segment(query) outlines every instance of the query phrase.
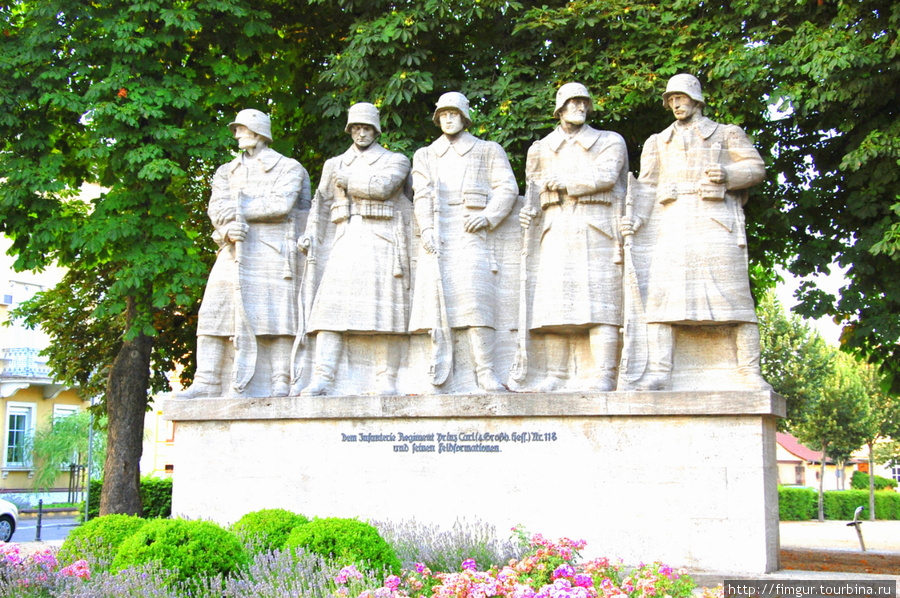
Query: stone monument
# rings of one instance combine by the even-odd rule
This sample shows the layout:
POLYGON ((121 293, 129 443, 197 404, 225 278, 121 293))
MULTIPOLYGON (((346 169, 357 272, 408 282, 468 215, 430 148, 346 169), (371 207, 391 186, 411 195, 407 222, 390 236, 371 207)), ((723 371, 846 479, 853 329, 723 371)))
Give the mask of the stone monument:
MULTIPOLYGON (((375 394, 394 395, 401 354, 390 342, 389 336, 406 335, 408 319, 410 273, 407 224, 404 220, 404 205, 411 201, 406 192, 411 163, 405 156, 388 151, 376 142, 381 133, 379 112, 372 103, 358 103, 349 108, 346 130, 354 143, 345 153, 326 162, 304 235, 299 245, 308 257, 303 302, 309 309, 305 333, 315 334, 315 357, 311 381, 302 391, 302 395, 319 395, 331 392, 344 335, 374 335, 374 359, 377 369, 375 394), (330 248, 318 286, 316 267, 324 261, 318 258, 327 221, 334 224, 330 248)), ((298 344, 304 341, 302 330, 297 337, 298 344)))
POLYGON ((429 372, 434 386, 442 386, 450 373, 455 349, 451 331, 463 330, 467 333, 479 388, 491 392, 505 390, 496 373, 494 360, 497 294, 496 274, 499 268, 489 234, 498 227, 514 206, 518 195, 517 185, 505 151, 498 144, 478 139, 466 130, 471 123, 468 100, 462 93, 450 92, 440 96, 432 120, 444 134, 429 146, 415 152, 412 171, 415 215, 421 234, 421 246, 428 255, 418 261, 409 328, 410 333, 430 332, 433 344, 433 354, 429 372))
POLYGON ((470 135, 470 105, 457 91, 440 96, 432 118, 443 134, 409 161, 377 145, 381 119, 371 103, 350 106, 346 126, 354 145, 326 163, 303 236, 289 216, 309 198, 305 173, 297 163, 267 150, 269 120, 240 116, 232 125, 246 153, 217 172, 210 211, 222 247, 201 312, 201 368, 192 389, 165 403, 164 413, 176 426, 173 514, 229 523, 256 509, 279 507, 305 514, 399 521, 411 518, 448 527, 459 517, 476 516, 501 528, 521 524, 545 536, 583 537, 595 556, 621 557, 630 566, 648 558, 700 570, 756 575, 779 568, 775 424, 785 405, 759 375, 759 342, 749 289, 742 203, 764 174, 760 157, 740 128, 718 124, 702 116, 703 96, 696 78, 678 74, 662 94, 677 123, 645 143, 639 180, 629 174, 623 137, 586 124, 594 103, 586 86, 570 82, 557 89, 554 130, 533 144, 527 155, 524 201, 503 148, 470 135), (248 377, 247 338, 267 339, 274 351, 264 395, 229 388, 219 379, 248 377), (298 248, 307 253, 300 291, 297 262, 282 260, 298 248), (256 308, 275 318, 286 326, 264 328, 256 308), (287 363, 295 367, 291 395, 284 398, 287 363), (259 221, 260 207, 284 210, 259 221), (223 356, 234 338, 234 368, 223 356), (272 227, 271 236, 256 240, 264 227, 272 227), (500 380, 508 380, 518 392, 507 392, 500 380))
POLYGON ((255 109, 241 110, 229 126, 242 154, 217 170, 213 179, 208 213, 215 229, 212 236, 220 248, 206 287, 198 319, 197 369, 193 384, 178 396, 182 398, 232 396, 285 396, 289 393, 291 347, 298 323, 297 302, 299 279, 296 239, 309 205, 310 187, 308 174, 301 164, 267 147, 273 141, 269 116, 255 109))
MULTIPOLYGON (((596 130, 585 123, 594 108, 587 88, 579 83, 567 83, 558 89, 554 114, 560 125, 546 137, 534 143, 529 150, 526 165, 526 205, 519 214, 523 227, 537 226, 539 234, 539 248, 531 313, 531 330, 545 335, 547 375, 535 390, 542 392, 555 391, 565 384, 569 367, 569 339, 574 334, 588 333, 596 374, 586 388, 601 391, 615 390, 620 326, 622 322, 622 249, 619 225, 626 190, 627 152, 624 139, 616 133, 596 130)), ((527 232, 525 246, 531 245, 527 232)))

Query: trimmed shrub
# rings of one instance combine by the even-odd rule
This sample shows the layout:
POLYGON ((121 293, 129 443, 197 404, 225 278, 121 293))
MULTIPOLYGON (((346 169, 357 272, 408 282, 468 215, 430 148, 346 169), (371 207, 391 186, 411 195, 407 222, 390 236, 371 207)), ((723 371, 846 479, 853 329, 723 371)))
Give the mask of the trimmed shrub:
POLYGON ((59 552, 58 559, 61 563, 70 564, 81 559, 86 560, 94 566, 108 569, 112 563, 121 544, 146 524, 147 520, 135 516, 114 514, 95 518, 70 531, 59 552))
MULTIPOLYGON (((143 510, 142 517, 147 518, 167 518, 171 516, 172 489, 173 483, 172 478, 160 478, 149 476, 143 476, 140 481, 140 492, 143 510)), ((100 501, 102 490, 102 480, 90 480, 89 487, 89 520, 99 516, 100 501)), ((84 515, 84 502, 79 505, 79 513, 82 520, 84 515)))
POLYGON ((119 570, 151 563, 171 572, 170 583, 183 582, 222 575, 227 576, 250 564, 250 559, 236 535, 208 521, 190 521, 182 519, 157 519, 149 521, 137 532, 122 543, 113 563, 113 569, 119 570))
POLYGON ((286 540, 285 549, 295 550, 299 547, 334 560, 337 564, 346 565, 354 564, 361 568, 365 568, 380 573, 386 568, 398 575, 402 566, 392 547, 383 539, 374 526, 355 519, 333 518, 316 519, 294 529, 286 540))
MULTIPOLYGON (((854 471, 854 472, 851 478, 851 489, 864 490, 868 491, 869 487, 869 474, 859 471, 854 471)), ((877 491, 887 489, 896 489, 899 484, 895 480, 876 475, 874 478, 874 489, 877 491)))
POLYGON ((248 513, 231 526, 231 530, 246 544, 252 545, 255 552, 265 551, 270 552, 283 547, 289 535, 296 527, 309 523, 309 519, 302 515, 283 509, 265 509, 248 513))
POLYGON ((172 478, 162 478, 149 476, 141 477, 140 484, 140 492, 144 518, 167 518, 171 516, 171 511, 173 484, 172 478))
POLYGON ((852 520, 854 517, 854 511, 858 507, 863 505, 864 509, 859 518, 868 518, 868 510, 869 498, 868 491, 858 490, 844 490, 842 491, 826 491, 824 494, 824 502, 825 518, 832 520, 852 520))
POLYGON ((787 487, 781 486, 778 488, 779 504, 779 518, 783 521, 799 521, 808 520, 817 517, 817 493, 814 489, 803 487, 787 487))

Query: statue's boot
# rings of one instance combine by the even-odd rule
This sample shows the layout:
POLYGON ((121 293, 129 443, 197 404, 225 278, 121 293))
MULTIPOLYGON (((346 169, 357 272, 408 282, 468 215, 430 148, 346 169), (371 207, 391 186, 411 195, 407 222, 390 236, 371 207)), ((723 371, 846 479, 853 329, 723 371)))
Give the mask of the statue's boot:
POLYGON ((773 387, 762 376, 760 365, 760 338, 758 326, 754 323, 737 325, 736 338, 736 351, 738 367, 738 371, 746 388, 756 390, 772 391, 773 387))
POLYGON ((476 366, 476 376, 479 387, 488 392, 496 392, 506 390, 505 386, 501 383, 494 372, 493 361, 495 338, 494 330, 486 327, 474 327, 469 329, 469 338, 473 356, 476 366))
POLYGON ((342 347, 342 339, 341 334, 327 331, 320 331, 316 336, 316 346, 312 378, 307 387, 302 390, 300 394, 306 396, 326 395, 332 388, 334 377, 342 347))
POLYGON ((542 392, 553 392, 563 387, 567 376, 569 351, 568 348, 568 339, 561 335, 549 334, 545 336, 545 341, 547 365, 547 375, 537 387, 535 391, 542 392))
POLYGON ((593 327, 590 331, 590 342, 591 352, 595 362, 596 376, 595 382, 591 385, 591 389, 604 392, 616 390, 617 362, 619 338, 618 327, 610 325, 600 325, 593 327))
POLYGON ((648 371, 637 384, 637 390, 661 390, 669 388, 673 366, 673 329, 671 325, 665 324, 648 324, 648 342, 649 364, 648 371))
POLYGON ((192 385, 174 396, 184 399, 222 396, 222 389, 221 380, 223 375, 221 371, 224 361, 226 339, 222 337, 217 337, 202 335, 197 337, 197 368, 192 385))
POLYGON ((277 397, 288 396, 290 389, 290 360, 292 345, 292 337, 277 337, 272 342, 271 353, 272 351, 271 360, 272 374, 270 396, 277 397))
POLYGON ((391 342, 392 339, 385 337, 376 340, 375 355, 375 360, 377 368, 375 386, 375 394, 381 396, 397 395, 396 386, 396 380, 399 369, 401 356, 400 347, 391 342))

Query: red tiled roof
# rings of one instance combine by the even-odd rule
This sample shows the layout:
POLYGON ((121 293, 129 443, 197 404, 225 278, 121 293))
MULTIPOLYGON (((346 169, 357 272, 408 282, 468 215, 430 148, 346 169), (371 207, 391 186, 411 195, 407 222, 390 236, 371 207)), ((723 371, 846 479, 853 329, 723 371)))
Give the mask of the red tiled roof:
MULTIPOLYGON (((776 435, 776 442, 789 452, 794 455, 806 461, 820 464, 821 460, 822 452, 813 450, 801 444, 798 439, 790 434, 777 432, 776 435)), ((825 462, 832 462, 832 458, 828 458, 825 462)))

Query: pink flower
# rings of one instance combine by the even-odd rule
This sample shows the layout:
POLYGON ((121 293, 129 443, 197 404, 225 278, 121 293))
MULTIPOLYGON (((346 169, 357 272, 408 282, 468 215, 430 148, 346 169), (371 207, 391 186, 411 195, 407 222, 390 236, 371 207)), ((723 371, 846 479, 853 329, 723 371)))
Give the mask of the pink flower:
POLYGON ((555 579, 573 577, 575 573, 574 569, 571 565, 567 564, 563 564, 558 567, 553 571, 552 575, 552 579, 557 580, 555 579))
POLYGON ((574 585, 585 588, 593 588, 593 580, 591 576, 585 573, 579 573, 574 575, 574 585))
POLYGON ((468 570, 474 571, 478 568, 475 560, 476 559, 470 558, 465 560, 464 560, 461 567, 463 571, 468 570))
POLYGON ((90 580, 90 572, 87 561, 83 560, 78 560, 70 565, 61 569, 59 572, 60 576, 67 577, 75 577, 86 580, 90 580))
POLYGON ((401 581, 399 577, 395 575, 391 575, 386 578, 384 583, 385 587, 389 588, 392 592, 398 589, 401 581))
POLYGON ((350 565, 341 569, 337 576, 334 579, 335 583, 342 585, 347 583, 352 578, 359 580, 363 579, 363 574, 356 569, 355 565, 350 565))

